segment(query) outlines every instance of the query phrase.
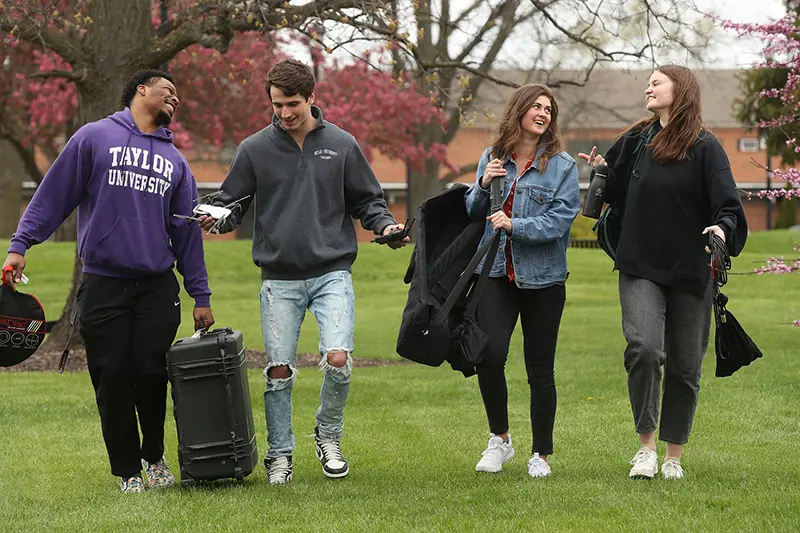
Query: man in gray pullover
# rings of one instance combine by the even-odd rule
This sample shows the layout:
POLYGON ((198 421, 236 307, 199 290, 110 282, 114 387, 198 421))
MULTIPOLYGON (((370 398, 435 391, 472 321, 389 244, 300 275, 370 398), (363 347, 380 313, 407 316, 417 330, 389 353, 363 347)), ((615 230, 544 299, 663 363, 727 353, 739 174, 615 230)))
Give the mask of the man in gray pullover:
MULTIPOLYGON (((348 395, 352 362, 354 319, 354 299, 351 270, 358 248, 353 218, 360 219, 362 226, 380 236, 402 229, 388 209, 380 185, 353 135, 324 120, 320 108, 313 105, 315 79, 310 69, 298 60, 285 60, 269 70, 266 88, 274 109, 272 124, 244 140, 239 146, 214 204, 222 206, 248 196, 218 228, 221 234, 235 229, 255 196, 255 223, 252 250, 253 262, 262 269, 260 300, 263 339, 267 355, 265 405, 269 449, 265 461, 270 483, 286 483, 292 479, 292 453, 296 443, 292 430, 292 388, 296 373, 296 346, 306 308, 314 314, 319 325, 322 380, 320 405, 316 413, 316 454, 327 477, 345 477, 350 470, 340 448, 344 409, 348 395)), ((199 218, 202 228, 209 229, 217 222, 208 216, 199 218)), ((388 244, 396 249, 408 242, 407 238, 388 244)))

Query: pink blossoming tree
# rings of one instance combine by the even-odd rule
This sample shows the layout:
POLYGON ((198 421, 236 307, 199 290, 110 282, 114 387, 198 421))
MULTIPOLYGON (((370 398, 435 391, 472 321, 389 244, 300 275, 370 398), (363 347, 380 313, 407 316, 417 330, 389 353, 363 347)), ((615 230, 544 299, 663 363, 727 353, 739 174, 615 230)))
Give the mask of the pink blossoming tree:
MULTIPOLYGON (((778 100, 782 107, 781 115, 773 119, 760 121, 758 127, 764 129, 781 129, 785 126, 800 123, 800 0, 787 0, 787 14, 777 22, 766 24, 748 24, 722 20, 722 27, 737 32, 739 36, 759 37, 764 44, 761 54, 761 58, 754 68, 769 69, 784 69, 787 73, 785 86, 761 91, 760 98, 778 100)), ((758 198, 783 199, 800 198, 800 169, 794 167, 786 169, 772 170, 773 179, 788 183, 791 187, 763 190, 757 193, 758 198)), ((766 264, 755 271, 759 274, 784 274, 797 272, 800 268, 800 257, 788 260, 783 257, 772 257, 767 260, 766 264)), ((793 148, 796 153, 800 153, 800 145, 797 138, 787 136, 786 145, 793 148)), ((794 251, 800 253, 800 243, 794 247, 794 251)), ((800 327, 800 320, 795 320, 794 327, 800 327)))

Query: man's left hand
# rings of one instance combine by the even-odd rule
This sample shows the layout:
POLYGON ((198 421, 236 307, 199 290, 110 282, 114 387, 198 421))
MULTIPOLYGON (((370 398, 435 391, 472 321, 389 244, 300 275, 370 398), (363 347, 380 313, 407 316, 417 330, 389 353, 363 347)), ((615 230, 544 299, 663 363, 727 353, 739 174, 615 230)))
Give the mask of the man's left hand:
MULTIPOLYGON (((398 249, 404 246, 410 242, 410 237, 406 236, 402 240, 385 243, 391 248, 394 249, 398 249)), ((393 232, 397 231, 401 231, 405 228, 404 224, 396 224, 387 226, 383 231, 382 235, 386 235, 393 232)))
POLYGON ((195 307, 193 312, 194 326, 195 331, 202 329, 209 329, 215 322, 212 311, 210 307, 195 307))

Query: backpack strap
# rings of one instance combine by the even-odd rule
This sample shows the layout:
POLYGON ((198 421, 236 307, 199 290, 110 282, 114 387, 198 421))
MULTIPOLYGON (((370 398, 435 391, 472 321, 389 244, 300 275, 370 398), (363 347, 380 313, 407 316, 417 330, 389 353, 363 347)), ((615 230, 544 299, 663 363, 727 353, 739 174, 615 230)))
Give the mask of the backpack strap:
POLYGON ((633 153, 634 157, 634 161, 628 168, 624 175, 624 181, 623 194, 620 196, 621 200, 618 207, 621 212, 627 200, 627 196, 629 187, 630 180, 634 173, 638 173, 639 168, 654 135, 654 125, 638 133, 638 141, 633 153))
POLYGON ((495 257, 499 246, 501 229, 497 229, 494 234, 493 237, 482 244, 473 256, 470 262, 464 270, 456 284, 439 311, 432 325, 439 328, 444 322, 458 299, 463 292, 470 281, 474 271, 481 259, 487 256, 487 260, 484 264, 479 278, 473 291, 473 295, 469 305, 469 311, 472 312, 477 304, 477 297, 479 297, 486 279, 491 269, 493 262, 488 259, 495 257))
POLYGON ((488 275, 493 265, 493 261, 499 249, 500 235, 501 229, 498 229, 495 233, 492 240, 492 244, 490 248, 480 275, 474 286, 470 295, 470 300, 465 312, 465 316, 472 316, 475 312, 481 296, 485 289, 488 275))
POLYGON ((490 184, 490 213, 494 214, 496 212, 502 210, 503 198, 505 184, 505 180, 502 178, 494 178, 490 184))

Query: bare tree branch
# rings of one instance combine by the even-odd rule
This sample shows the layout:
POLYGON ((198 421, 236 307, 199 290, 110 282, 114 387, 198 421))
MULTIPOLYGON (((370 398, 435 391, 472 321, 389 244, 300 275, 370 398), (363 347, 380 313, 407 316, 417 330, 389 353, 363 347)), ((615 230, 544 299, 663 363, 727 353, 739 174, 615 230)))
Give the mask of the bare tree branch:
POLYGON ((472 5, 468 7, 460 14, 458 18, 453 21, 452 26, 457 27, 463 22, 479 7, 486 1, 484 0, 475 0, 472 5))
POLYGON ((518 2, 504 2, 499 4, 493 9, 486 22, 481 28, 472 40, 472 41, 465 45, 460 54, 454 59, 458 62, 463 62, 482 41, 486 33, 496 26, 495 20, 499 17, 502 11, 508 8, 507 4, 512 3, 516 4, 518 2))
POLYGON ((29 74, 27 77, 32 79, 37 78, 62 78, 71 81, 84 81, 88 75, 88 71, 84 68, 77 71, 68 71, 58 70, 37 72, 29 74))
POLYGON ((420 61, 417 65, 426 70, 449 69, 456 69, 471 73, 477 77, 484 78, 499 85, 514 88, 520 87, 521 85, 512 81, 497 77, 483 70, 479 67, 473 67, 462 62, 455 61, 441 62, 426 62, 420 61))
POLYGON ((10 142, 10 143, 16 150, 22 161, 29 178, 36 183, 40 184, 44 176, 36 163, 35 154, 35 147, 32 145, 27 148, 22 145, 19 140, 4 136, 3 138, 10 142))
POLYGON ((30 178, 37 183, 40 183, 43 178, 43 174, 39 169, 35 160, 34 146, 24 147, 23 140, 29 132, 26 127, 17 120, 9 113, 2 113, 0 116, 0 139, 7 140, 19 155, 30 178))
POLYGON ((343 20, 342 10, 370 5, 377 11, 381 7, 385 7, 386 1, 365 2, 361 0, 328 0, 312 2, 297 6, 278 0, 256 0, 249 3, 228 1, 204 2, 179 12, 174 19, 159 26, 156 30, 155 46, 145 59, 146 65, 159 65, 170 59, 183 49, 196 44, 225 53, 236 32, 257 31, 264 32, 286 28, 296 28, 302 23, 312 18, 338 20, 343 20))
POLYGON ((576 43, 581 44, 587 48, 613 61, 618 56, 624 56, 637 58, 641 58, 650 46, 649 44, 644 47, 638 52, 628 52, 622 51, 608 52, 580 35, 574 33, 562 26, 548 10, 544 3, 539 0, 529 0, 547 20, 563 34, 576 43))
POLYGON ((40 24, 29 18, 21 20, 15 20, 4 10, 0 16, 0 33, 7 33, 21 40, 40 45, 45 48, 53 51, 70 63, 78 62, 82 57, 78 40, 65 32, 47 28, 45 24, 40 24))
POLYGON ((455 170, 447 174, 440 179, 447 183, 451 182, 455 179, 467 173, 476 171, 478 166, 477 163, 471 163, 462 166, 455 170))
MULTIPOLYGON (((519 0, 503 2, 499 16, 502 17, 502 21, 492 44, 484 56, 477 71, 481 73, 489 73, 503 45, 512 32, 516 22, 515 15, 519 0)), ((451 111, 444 135, 444 144, 449 144, 455 136, 459 128, 462 111, 459 106, 451 111)), ((469 79, 467 85, 462 91, 461 101, 465 101, 473 95, 477 93, 483 81, 487 79, 484 75, 473 74, 469 79)))
POLYGON ((449 0, 441 0, 441 12, 439 20, 439 42, 446 42, 449 34, 449 29, 448 25, 450 18, 450 4, 449 0))

